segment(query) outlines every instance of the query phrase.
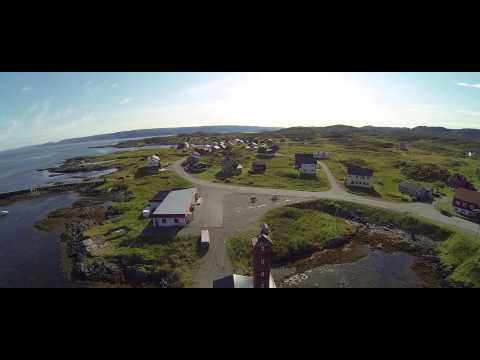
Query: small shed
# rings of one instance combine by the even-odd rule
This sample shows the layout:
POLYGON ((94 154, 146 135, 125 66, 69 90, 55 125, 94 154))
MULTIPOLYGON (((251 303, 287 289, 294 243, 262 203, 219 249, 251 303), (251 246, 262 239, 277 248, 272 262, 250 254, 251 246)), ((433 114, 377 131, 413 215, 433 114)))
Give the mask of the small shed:
POLYGON ((405 181, 399 184, 399 191, 410 196, 418 201, 428 201, 433 199, 433 191, 432 187, 410 182, 405 181))
POLYGON ((267 168, 266 162, 256 161, 252 163, 252 173, 265 173, 267 168))

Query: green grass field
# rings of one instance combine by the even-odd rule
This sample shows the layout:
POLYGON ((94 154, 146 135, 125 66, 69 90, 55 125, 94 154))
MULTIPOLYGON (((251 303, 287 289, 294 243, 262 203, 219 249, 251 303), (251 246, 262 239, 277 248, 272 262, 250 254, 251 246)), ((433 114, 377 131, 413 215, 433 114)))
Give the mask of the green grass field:
MULTIPOLYGON (((349 234, 353 229, 347 222, 341 219, 336 220, 333 216, 313 210, 304 210, 291 207, 282 207, 270 211, 262 218, 261 222, 266 222, 270 227, 274 241, 274 263, 279 264, 288 263, 297 258, 303 256, 310 254, 319 249, 329 240, 349 234)), ((248 231, 233 236, 227 240, 227 250, 235 270, 247 274, 251 273, 251 239, 258 235, 260 223, 248 231)))
MULTIPOLYGON (((448 170, 452 173, 462 173, 480 188, 480 178, 476 170, 480 168, 480 158, 467 158, 463 146, 452 144, 444 144, 440 146, 430 141, 414 142, 410 144, 409 151, 402 151, 399 147, 400 143, 392 140, 362 137, 347 139, 316 139, 305 144, 291 141, 286 142, 281 145, 279 152, 289 156, 298 152, 326 151, 332 153, 332 158, 325 161, 339 183, 343 183, 346 176, 346 164, 355 163, 374 169, 374 187, 383 199, 393 201, 410 201, 409 197, 400 193, 398 184, 405 180, 412 180, 402 173, 402 166, 410 166, 432 164, 448 170)), ((452 196, 452 192, 442 181, 423 181, 431 185, 438 191, 448 196, 452 196)))
MULTIPOLYGON (((244 149, 236 148, 234 151, 234 158, 240 160, 244 168, 241 174, 229 179, 230 183, 235 185, 287 189, 305 191, 325 191, 329 189, 330 185, 324 172, 319 168, 317 172, 317 177, 299 177, 298 171, 293 168, 294 164, 294 155, 285 156, 281 154, 271 159, 257 159, 255 153, 244 149), (257 160, 267 163, 267 171, 263 174, 250 174, 252 163, 257 160)), ((210 166, 206 171, 198 175, 202 179, 217 182, 224 182, 220 179, 217 179, 216 175, 221 169, 221 162, 224 158, 219 153, 213 155, 205 156, 202 160, 207 162, 210 166)))
MULTIPOLYGON (((442 226, 427 220, 414 218, 407 215, 395 212, 347 202, 328 200, 317 200, 292 205, 272 210, 265 215, 261 222, 266 222, 271 227, 274 246, 274 260, 276 264, 287 264, 295 262, 302 256, 307 256, 337 235, 346 235, 352 231, 351 225, 341 219, 343 213, 353 212, 369 218, 369 222, 379 224, 392 224, 405 231, 414 230, 415 234, 428 236, 439 242, 438 253, 442 262, 452 270, 451 280, 469 286, 480 287, 480 238, 448 227, 442 226), (338 217, 335 226, 335 218, 331 215, 337 213, 338 217)), ((259 223, 247 231, 230 237, 227 241, 227 250, 234 268, 238 273, 251 274, 251 239, 259 233, 259 223)))
POLYGON ((443 263, 449 266, 453 269, 452 280, 475 287, 480 287, 480 241, 479 237, 466 235, 458 233, 453 233, 451 237, 441 245, 439 252, 443 263))
POLYGON ((150 232, 148 228, 150 220, 140 216, 143 209, 148 206, 148 201, 159 191, 175 187, 188 187, 192 185, 170 171, 151 176, 138 177, 137 170, 143 166, 147 156, 154 154, 159 155, 163 164, 174 162, 185 155, 175 150, 158 150, 136 151, 106 155, 91 159, 97 161, 115 160, 113 165, 118 165, 121 170, 106 177, 105 189, 111 189, 115 187, 127 187, 132 196, 130 201, 117 203, 113 206, 121 211, 121 215, 90 229, 87 234, 92 237, 99 237, 105 240, 107 245, 98 255, 114 261, 119 261, 151 267, 158 272, 173 273, 179 280, 179 286, 188 286, 192 284, 200 256, 197 250, 197 239, 193 237, 181 237, 171 232, 155 230, 150 232), (115 230, 124 228, 129 230, 125 233, 116 235, 115 230))

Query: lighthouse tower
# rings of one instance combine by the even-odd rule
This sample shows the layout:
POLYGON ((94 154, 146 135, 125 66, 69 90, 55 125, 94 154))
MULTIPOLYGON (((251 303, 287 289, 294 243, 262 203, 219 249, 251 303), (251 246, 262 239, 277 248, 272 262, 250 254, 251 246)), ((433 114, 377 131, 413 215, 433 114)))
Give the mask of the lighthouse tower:
POLYGON ((271 274, 273 248, 273 244, 270 235, 270 230, 267 224, 262 224, 260 235, 252 240, 253 250, 253 276, 254 288, 266 288, 275 287, 271 274))

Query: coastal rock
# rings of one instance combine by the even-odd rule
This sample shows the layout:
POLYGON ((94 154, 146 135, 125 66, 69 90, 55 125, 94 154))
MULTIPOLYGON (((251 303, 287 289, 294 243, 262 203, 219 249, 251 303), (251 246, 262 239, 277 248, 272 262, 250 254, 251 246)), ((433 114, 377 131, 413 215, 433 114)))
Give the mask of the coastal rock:
POLYGON ((82 241, 82 250, 81 248, 82 253, 83 253, 88 256, 93 256, 97 250, 98 248, 97 244, 91 239, 87 239, 82 241))
POLYGON ((91 281, 96 281, 113 283, 122 282, 124 281, 124 276, 122 272, 119 267, 115 264, 106 261, 102 259, 94 259, 90 261, 84 261, 76 263, 73 270, 75 275, 83 279, 91 281))
POLYGON ((146 282, 149 278, 149 276, 151 272, 144 268, 133 266, 129 266, 124 269, 124 275, 127 282, 135 284, 142 284, 146 282))

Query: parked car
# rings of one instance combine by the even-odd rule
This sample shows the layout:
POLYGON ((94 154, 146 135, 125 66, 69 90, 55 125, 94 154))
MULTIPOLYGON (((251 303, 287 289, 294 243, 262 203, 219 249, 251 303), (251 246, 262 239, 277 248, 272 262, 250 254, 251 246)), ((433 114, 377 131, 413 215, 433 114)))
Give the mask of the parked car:
POLYGON ((207 229, 203 229, 201 230, 200 243, 200 248, 204 250, 208 250, 210 246, 210 237, 209 230, 207 229))

